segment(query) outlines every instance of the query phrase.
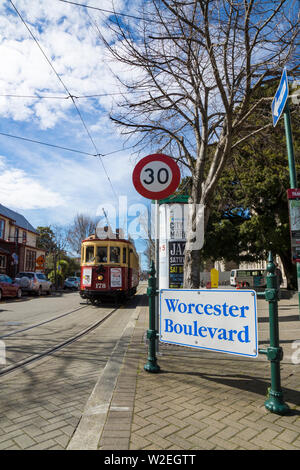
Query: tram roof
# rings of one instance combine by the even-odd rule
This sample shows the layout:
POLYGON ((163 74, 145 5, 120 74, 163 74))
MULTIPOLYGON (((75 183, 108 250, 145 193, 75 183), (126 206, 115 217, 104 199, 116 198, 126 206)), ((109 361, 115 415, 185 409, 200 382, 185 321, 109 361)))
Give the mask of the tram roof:
POLYGON ((83 240, 82 239, 82 243, 87 242, 120 242, 130 244, 133 246, 134 246, 133 242, 130 241, 125 239, 113 238, 108 238, 104 239, 100 238, 88 238, 83 240))

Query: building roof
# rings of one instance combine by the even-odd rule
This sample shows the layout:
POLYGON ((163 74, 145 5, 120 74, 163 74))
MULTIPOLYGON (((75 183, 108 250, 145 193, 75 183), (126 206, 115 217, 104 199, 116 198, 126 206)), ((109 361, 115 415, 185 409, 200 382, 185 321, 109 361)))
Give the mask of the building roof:
POLYGON ((37 233, 35 229, 27 220, 24 216, 0 204, 0 216, 2 215, 14 221, 17 226, 26 230, 33 232, 33 233, 37 233))

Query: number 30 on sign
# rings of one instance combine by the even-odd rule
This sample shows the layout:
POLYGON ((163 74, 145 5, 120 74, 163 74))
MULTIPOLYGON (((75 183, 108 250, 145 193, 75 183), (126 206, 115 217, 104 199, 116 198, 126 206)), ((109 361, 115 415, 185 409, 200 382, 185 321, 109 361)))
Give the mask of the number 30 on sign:
POLYGON ((134 170, 132 179, 136 190, 143 196, 150 199, 157 200, 163 199, 174 193, 178 186, 180 181, 180 171, 176 162, 169 156, 162 154, 153 154, 145 157, 139 161, 134 170))

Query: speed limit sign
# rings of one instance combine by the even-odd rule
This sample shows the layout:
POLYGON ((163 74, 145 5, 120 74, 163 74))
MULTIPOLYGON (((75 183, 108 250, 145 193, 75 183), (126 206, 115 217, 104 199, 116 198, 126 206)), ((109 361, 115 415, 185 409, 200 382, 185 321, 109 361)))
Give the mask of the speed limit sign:
POLYGON ((180 171, 176 162, 169 156, 162 154, 153 154, 145 157, 139 161, 134 170, 132 179, 136 190, 143 196, 150 199, 157 200, 163 199, 174 193, 178 186, 180 181, 180 171))

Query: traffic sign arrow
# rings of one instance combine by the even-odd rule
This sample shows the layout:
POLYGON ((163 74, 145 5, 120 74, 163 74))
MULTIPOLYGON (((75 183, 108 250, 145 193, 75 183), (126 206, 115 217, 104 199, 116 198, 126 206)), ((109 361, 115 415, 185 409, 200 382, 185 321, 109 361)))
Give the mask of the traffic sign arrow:
POLYGON ((272 110, 273 126, 275 127, 285 107, 287 99, 288 99, 288 79, 286 69, 284 68, 280 82, 273 100, 272 103, 272 110))
POLYGON ((275 102, 274 105, 273 114, 276 118, 279 114, 279 109, 281 105, 286 92, 287 87, 286 82, 284 82, 279 96, 278 99, 274 98, 275 102))

